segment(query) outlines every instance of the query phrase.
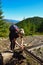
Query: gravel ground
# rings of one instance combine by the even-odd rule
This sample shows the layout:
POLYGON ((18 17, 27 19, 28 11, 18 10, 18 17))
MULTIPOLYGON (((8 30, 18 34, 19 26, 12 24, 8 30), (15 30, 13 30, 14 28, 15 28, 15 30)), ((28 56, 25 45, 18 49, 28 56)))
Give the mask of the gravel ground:
MULTIPOLYGON (((22 39, 24 39, 24 43, 26 46, 30 46, 39 44, 43 43, 43 35, 38 36, 38 35, 34 36, 27 36, 22 39)), ((6 50, 10 49, 10 43, 9 38, 0 38, 0 51, 6 50)), ((20 44, 21 43, 20 39, 17 39, 18 43, 20 44)))
MULTIPOLYGON (((39 35, 41 36, 26 36, 22 39, 24 39, 24 44, 29 47, 30 46, 32 46, 43 43, 43 35, 39 35)), ((9 38, 0 38, 0 52, 7 50, 11 49, 10 48, 10 43, 9 38)), ((43 46, 38 46, 40 47, 31 48, 30 51, 34 54, 39 57, 43 60, 43 46)), ((19 40, 18 38, 17 40, 20 45, 21 41, 20 38, 19 40)), ((3 54, 2 53, 2 55, 3 55, 3 54)), ((8 55, 8 54, 7 53, 7 55, 8 55)), ((8 58, 8 57, 7 56, 7 58, 8 58)), ((5 61, 5 58, 4 59, 5 61)))

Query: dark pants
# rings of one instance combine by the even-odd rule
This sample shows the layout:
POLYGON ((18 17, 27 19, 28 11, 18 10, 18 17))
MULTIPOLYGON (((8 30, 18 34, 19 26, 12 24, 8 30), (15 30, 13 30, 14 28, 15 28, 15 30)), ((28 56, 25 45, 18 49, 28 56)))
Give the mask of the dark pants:
POLYGON ((13 50, 15 46, 15 42, 13 41, 14 39, 15 37, 15 39, 19 37, 17 33, 13 32, 10 32, 9 34, 9 38, 11 43, 10 46, 11 50, 13 50))
POLYGON ((16 43, 11 41, 10 48, 12 50, 14 50, 15 44, 16 43))

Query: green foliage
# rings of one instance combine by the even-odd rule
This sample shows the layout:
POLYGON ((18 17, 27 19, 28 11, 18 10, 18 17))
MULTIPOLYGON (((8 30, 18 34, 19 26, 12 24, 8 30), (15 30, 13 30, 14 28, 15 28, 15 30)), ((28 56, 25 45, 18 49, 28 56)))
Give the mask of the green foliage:
POLYGON ((2 4, 1 0, 0 1, 0 37, 4 37, 8 36, 8 31, 9 33, 8 27, 9 29, 9 24, 4 21, 6 20, 3 20, 3 15, 2 8, 1 4, 2 4))
POLYGON ((43 32, 43 20, 38 28, 38 31, 41 32, 43 32))
POLYGON ((36 33, 40 33, 41 32, 42 34, 43 30, 43 18, 39 17, 34 17, 32 18, 28 18, 23 20, 16 24, 17 25, 21 28, 24 28, 25 32, 25 35, 32 35, 36 33))

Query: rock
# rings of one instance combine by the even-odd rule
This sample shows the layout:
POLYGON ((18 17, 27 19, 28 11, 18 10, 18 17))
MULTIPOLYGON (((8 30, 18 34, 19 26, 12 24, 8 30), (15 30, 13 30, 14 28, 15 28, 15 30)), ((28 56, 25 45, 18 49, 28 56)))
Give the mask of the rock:
POLYGON ((1 54, 3 58, 3 61, 4 65, 9 62, 10 59, 12 58, 13 54, 12 52, 5 52, 1 53, 1 54))

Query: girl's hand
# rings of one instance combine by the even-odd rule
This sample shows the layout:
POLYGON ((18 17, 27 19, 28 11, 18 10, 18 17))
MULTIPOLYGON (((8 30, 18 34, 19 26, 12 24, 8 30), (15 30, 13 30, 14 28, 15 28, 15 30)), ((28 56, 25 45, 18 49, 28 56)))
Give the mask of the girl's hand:
POLYGON ((22 51, 24 48, 24 46, 22 44, 21 47, 22 51))

